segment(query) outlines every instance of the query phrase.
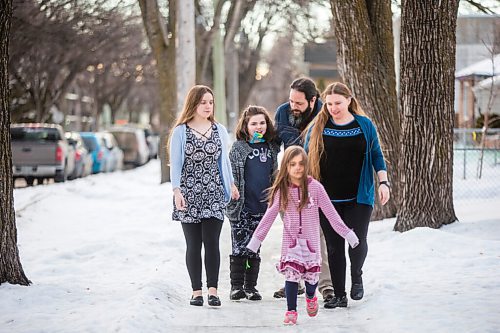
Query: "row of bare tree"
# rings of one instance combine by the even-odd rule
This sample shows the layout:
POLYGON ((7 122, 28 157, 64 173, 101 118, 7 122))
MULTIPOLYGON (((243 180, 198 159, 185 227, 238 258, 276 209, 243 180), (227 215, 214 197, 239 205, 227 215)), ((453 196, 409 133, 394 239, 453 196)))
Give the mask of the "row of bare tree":
MULTIPOLYGON (((9 64, 11 94, 10 99, 12 121, 50 121, 55 109, 66 115, 91 116, 96 129, 105 104, 111 111, 111 123, 115 120, 116 114, 121 108, 133 112, 146 109, 159 118, 163 132, 167 132, 178 109, 176 77, 184 73, 176 71, 175 55, 176 23, 176 5, 185 6, 181 2, 169 1, 168 8, 161 8, 156 0, 139 1, 140 6, 116 4, 111 7, 109 0, 89 2, 82 0, 15 0, 13 6, 9 64), (70 102, 67 93, 72 93, 70 102)), ((282 2, 268 1, 239 1, 219 0, 215 5, 211 2, 196 0, 195 4, 196 28, 195 38, 196 50, 196 82, 213 86, 213 45, 223 30, 223 53, 236 55, 237 66, 226 66, 227 72, 237 80, 236 102, 228 109, 233 114, 244 106, 257 81, 256 69, 262 55, 263 40, 267 36, 287 30, 301 31, 300 36, 313 36, 316 29, 307 10, 300 9, 318 1, 287 0, 282 2)))
POLYGON ((76 91, 79 99, 86 95, 91 102, 91 107, 88 115, 98 120, 104 104, 109 105, 113 118, 125 100, 131 108, 150 104, 150 108, 154 109, 155 94, 150 92, 157 90, 157 75, 155 63, 144 40, 144 35, 140 16, 126 13, 126 7, 115 6, 110 8, 105 1, 90 2, 79 0, 52 1, 16 0, 13 9, 9 65, 11 96, 10 100, 12 121, 49 121, 54 107, 68 114, 66 98, 67 93, 76 91))

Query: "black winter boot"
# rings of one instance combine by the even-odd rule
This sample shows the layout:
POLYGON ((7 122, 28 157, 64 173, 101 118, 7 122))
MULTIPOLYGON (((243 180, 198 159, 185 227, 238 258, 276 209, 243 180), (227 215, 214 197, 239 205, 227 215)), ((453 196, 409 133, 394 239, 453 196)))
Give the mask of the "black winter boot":
POLYGON ((234 256, 230 255, 230 275, 231 285, 230 300, 239 300, 245 298, 246 294, 243 287, 244 285, 245 271, 246 257, 242 257, 234 256))
POLYGON ((260 268, 260 258, 248 258, 246 264, 244 290, 246 294, 246 298, 250 300, 261 300, 262 297, 256 288, 258 276, 260 268))

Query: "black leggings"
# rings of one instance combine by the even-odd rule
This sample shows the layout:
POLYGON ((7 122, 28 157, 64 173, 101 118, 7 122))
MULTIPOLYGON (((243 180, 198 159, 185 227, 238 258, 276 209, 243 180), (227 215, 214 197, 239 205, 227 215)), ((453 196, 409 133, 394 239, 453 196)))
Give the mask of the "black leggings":
POLYGON ((218 288, 218 282, 220 262, 219 240, 222 227, 222 221, 215 218, 201 219, 201 223, 181 223, 186 241, 186 263, 193 290, 202 290, 202 264, 201 251, 203 243, 205 251, 204 261, 207 280, 207 288, 213 287, 218 288))
MULTIPOLYGON (((357 283, 362 282, 362 268, 368 252, 367 238, 368 226, 373 208, 371 206, 354 202, 333 203, 335 208, 342 219, 349 228, 353 229, 359 239, 359 245, 353 249, 350 246, 348 252, 351 264, 351 279, 352 283, 357 283)), ((335 296, 342 296, 346 295, 345 289, 346 271, 345 240, 335 232, 322 212, 320 210, 320 222, 326 241, 328 256, 328 260, 335 296)))
MULTIPOLYGON (((287 311, 297 311, 297 295, 299 283, 297 282, 285 281, 285 292, 287 300, 287 311)), ((306 297, 311 299, 314 297, 315 293, 318 283, 312 285, 305 281, 306 297)))

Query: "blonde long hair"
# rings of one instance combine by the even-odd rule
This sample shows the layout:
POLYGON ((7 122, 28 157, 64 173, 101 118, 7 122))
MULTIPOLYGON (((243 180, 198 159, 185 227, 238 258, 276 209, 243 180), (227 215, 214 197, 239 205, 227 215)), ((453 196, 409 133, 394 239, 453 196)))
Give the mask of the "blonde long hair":
POLYGON ((308 158, 307 154, 303 148, 299 146, 290 146, 285 150, 278 173, 273 184, 268 191, 268 197, 269 207, 274 203, 274 197, 279 190, 280 194, 279 198, 280 202, 280 211, 283 212, 287 209, 289 197, 289 188, 292 184, 288 173, 288 167, 292 159, 298 155, 302 156, 302 162, 304 165, 304 173, 300 183, 300 188, 302 195, 300 199, 300 203, 296 210, 300 211, 307 205, 309 196, 308 191, 308 158))
MULTIPOLYGON (((169 156, 170 142, 173 131, 177 126, 190 122, 195 116, 197 108, 206 93, 210 93, 214 98, 214 93, 209 87, 202 85, 194 85, 189 91, 185 99, 182 111, 177 118, 173 126, 170 131, 167 142, 167 156, 169 156)), ((214 113, 212 113, 208 119, 209 121, 213 123, 215 122, 214 113)), ((214 111, 215 109, 215 100, 214 102, 214 111)))
MULTIPOLYGON (((320 180, 321 177, 320 172, 320 161, 324 151, 324 145, 322 133, 330 116, 325 102, 315 119, 311 122, 303 133, 305 135, 310 131, 311 133, 309 139, 308 151, 309 161, 309 170, 311 174, 315 179, 320 180)), ((323 101, 325 101, 326 96, 336 94, 341 95, 346 98, 351 98, 351 101, 348 107, 349 112, 353 114, 367 116, 356 99, 348 87, 344 84, 340 82, 335 82, 328 85, 322 94, 323 101)))

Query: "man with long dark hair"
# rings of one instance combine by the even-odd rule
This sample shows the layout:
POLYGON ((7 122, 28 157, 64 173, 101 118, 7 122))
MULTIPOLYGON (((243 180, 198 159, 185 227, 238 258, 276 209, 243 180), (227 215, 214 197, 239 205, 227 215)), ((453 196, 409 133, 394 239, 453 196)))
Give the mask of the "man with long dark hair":
POLYGON ((280 141, 284 144, 285 148, 292 145, 302 145, 300 136, 302 132, 316 115, 322 106, 318 91, 315 84, 311 79, 303 77, 294 80, 290 86, 289 101, 284 103, 277 108, 275 116, 275 124, 280 141))
MULTIPOLYGON (((302 77, 294 80, 290 86, 289 101, 279 106, 276 111, 275 118, 275 124, 280 144, 284 143, 284 149, 293 145, 303 145, 301 135, 304 130, 320 111, 323 104, 320 99, 320 95, 314 82, 311 78, 302 77)), ((319 280, 318 289, 322 295, 325 303, 333 298, 333 289, 328 266, 327 260, 324 260, 322 266, 322 273, 319 280)), ((281 288, 273 294, 275 298, 282 298, 286 297, 284 288, 281 288)), ((322 236, 322 255, 325 259, 327 256, 323 235, 322 236)), ((300 294, 304 293, 304 289, 301 285, 298 292, 300 294)))

